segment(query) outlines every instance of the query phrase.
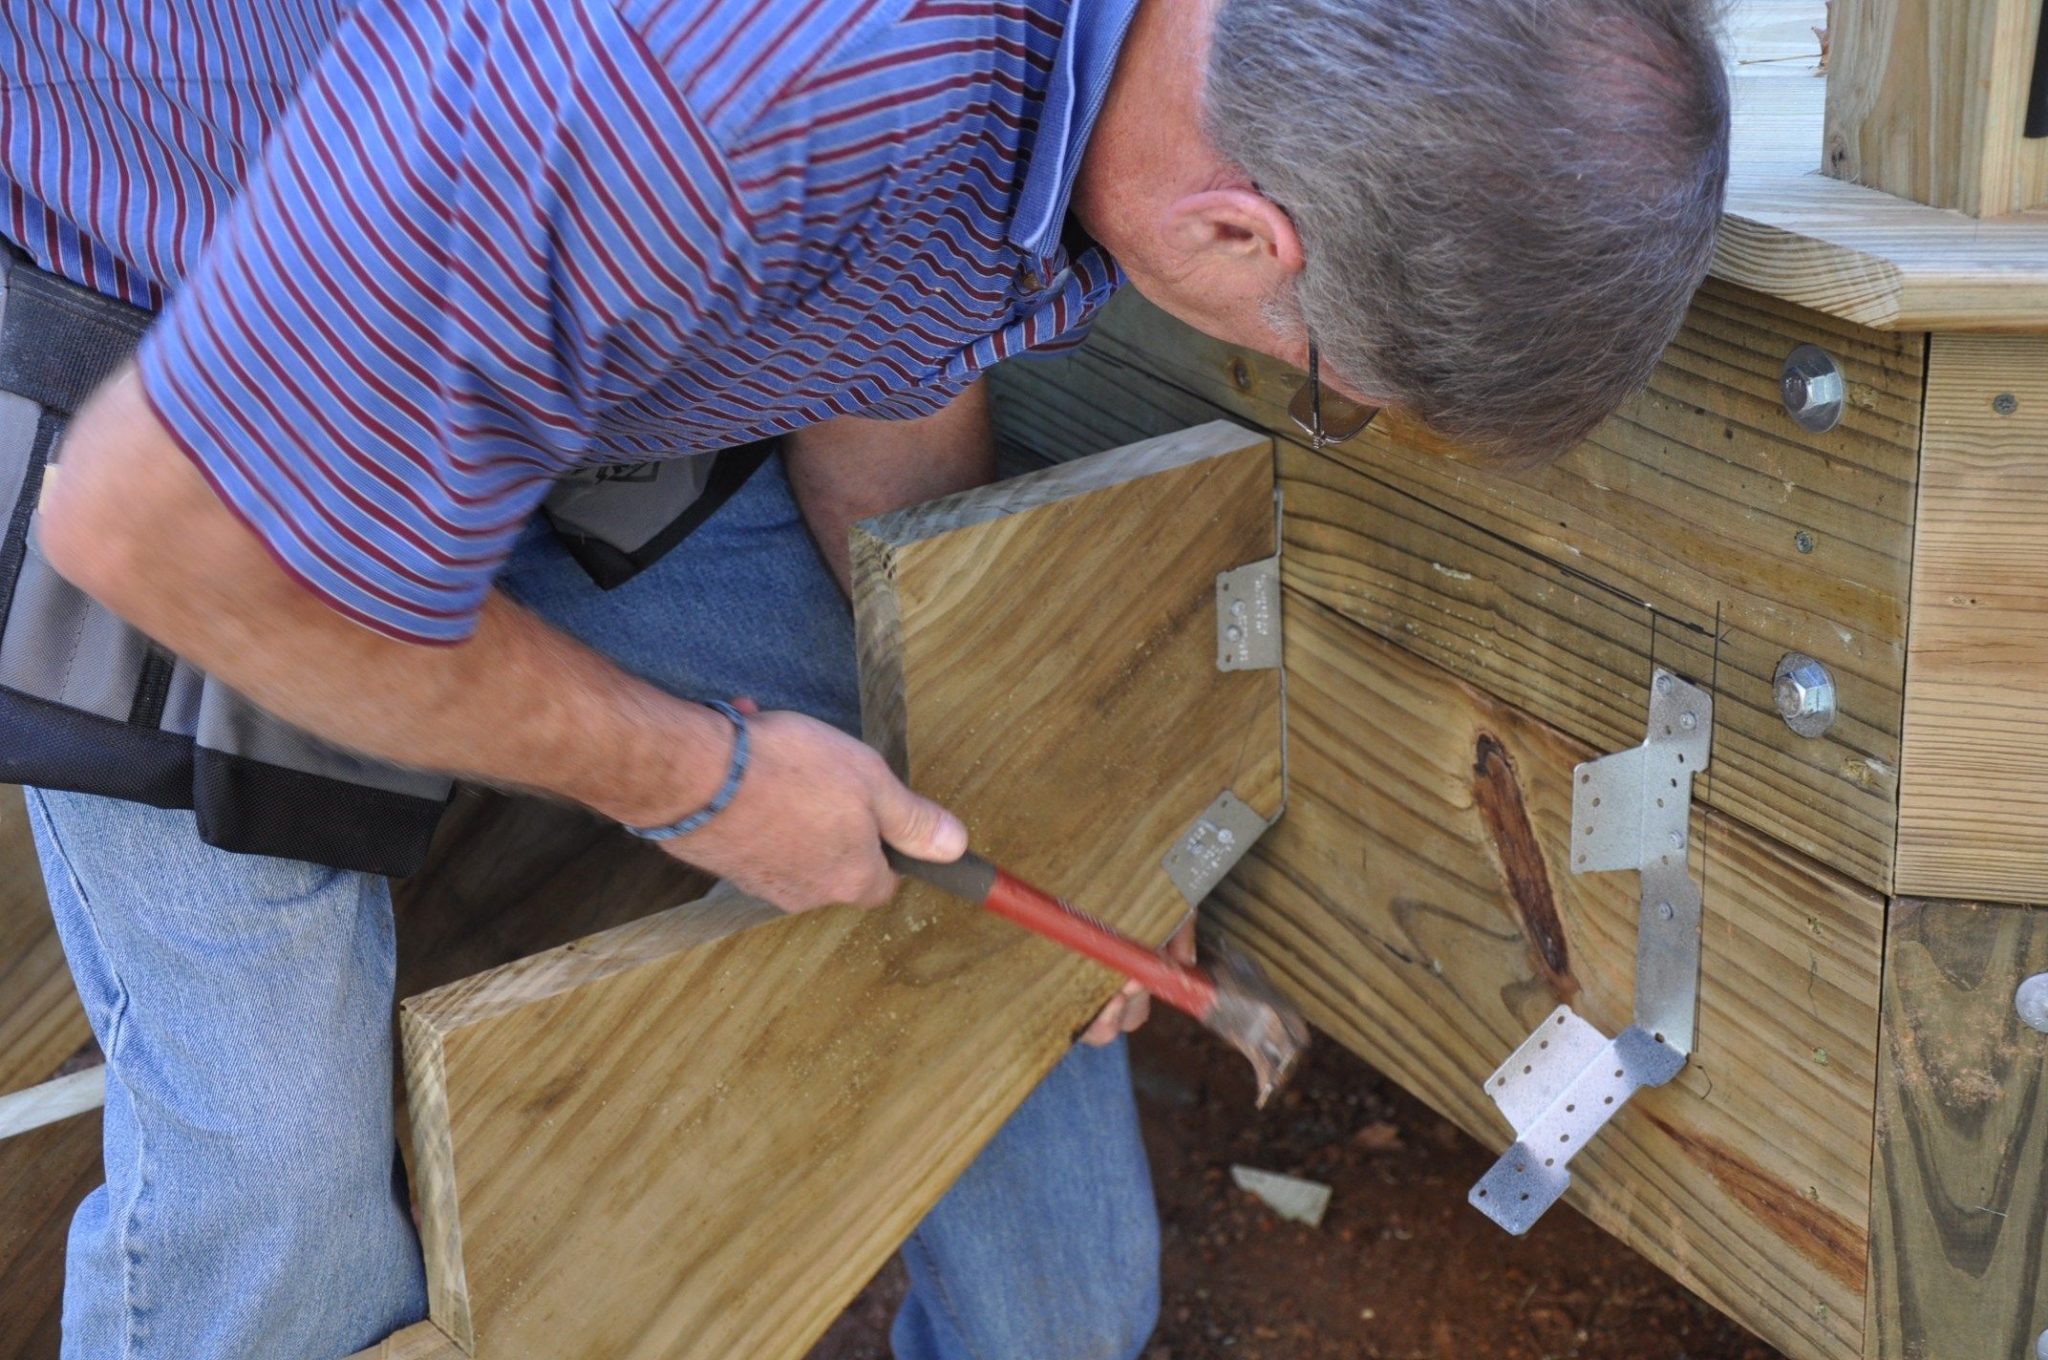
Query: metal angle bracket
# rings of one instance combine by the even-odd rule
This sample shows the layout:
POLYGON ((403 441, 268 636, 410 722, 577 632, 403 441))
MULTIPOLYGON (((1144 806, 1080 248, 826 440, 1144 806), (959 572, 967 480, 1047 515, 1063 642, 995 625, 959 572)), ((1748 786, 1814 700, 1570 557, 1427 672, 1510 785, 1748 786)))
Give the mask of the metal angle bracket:
POLYGON ((1567 1164, 1638 1090, 1667 1083, 1683 1069, 1693 1047, 1699 981, 1702 893, 1688 870, 1692 777, 1706 767, 1711 747, 1712 696, 1661 667, 1653 673, 1645 743, 1580 765, 1573 772, 1572 872, 1635 870, 1641 875, 1634 1024, 1611 1040, 1567 1006, 1560 1006, 1487 1080, 1486 1091, 1517 1131, 1517 1140, 1473 1188, 1468 1202, 1513 1234, 1524 1234, 1571 1185, 1567 1164))
POLYGON ((1219 574, 1216 579, 1217 617, 1217 668, 1222 671, 1273 669, 1281 665, 1281 613, 1278 554, 1219 574))
POLYGON ((1195 819, 1161 864, 1190 907, 1197 907, 1273 823, 1227 788, 1195 819))

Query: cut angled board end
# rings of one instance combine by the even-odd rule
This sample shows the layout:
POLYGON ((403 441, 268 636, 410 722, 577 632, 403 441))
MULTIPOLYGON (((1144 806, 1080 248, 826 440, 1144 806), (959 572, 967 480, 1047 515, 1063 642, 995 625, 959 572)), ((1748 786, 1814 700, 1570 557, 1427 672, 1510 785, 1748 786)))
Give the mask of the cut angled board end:
MULTIPOLYGON (((403 1016, 434 1322, 482 1360, 542 1354, 795 1360, 812 1343, 1062 1055, 1120 979, 1002 921, 912 885, 876 912, 831 909, 788 918, 707 898, 413 999, 403 1016)), ((1273 444, 1263 435, 1215 424, 874 522, 857 538, 857 610, 869 741, 894 756, 914 787, 958 811, 984 853, 1143 938, 1162 941, 1190 911, 1163 861, 1225 789, 1270 821, 1281 809, 1281 672, 1218 669, 1216 576, 1275 552, 1273 444)))

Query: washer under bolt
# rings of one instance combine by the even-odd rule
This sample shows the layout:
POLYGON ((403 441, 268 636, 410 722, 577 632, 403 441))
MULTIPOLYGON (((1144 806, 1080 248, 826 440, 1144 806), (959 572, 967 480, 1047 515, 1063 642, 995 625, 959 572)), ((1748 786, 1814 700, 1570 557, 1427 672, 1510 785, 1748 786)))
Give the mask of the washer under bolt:
POLYGON ((1793 652, 1783 655, 1776 669, 1773 685, 1773 698, 1777 710, 1790 729, 1801 737, 1819 738, 1832 727, 1836 717, 1836 691, 1832 674, 1825 665, 1805 654, 1793 652))
POLYGON ((2015 997, 2015 1007, 2022 1021, 2037 1031, 2048 1033, 2048 973, 2032 975, 2020 984, 2015 997))
POLYGON ((1802 343, 1790 352, 1781 371, 1781 396, 1785 409, 1802 428, 1812 433, 1825 433, 1838 425, 1843 412, 1845 384, 1841 370, 1832 357, 1816 346, 1802 343))

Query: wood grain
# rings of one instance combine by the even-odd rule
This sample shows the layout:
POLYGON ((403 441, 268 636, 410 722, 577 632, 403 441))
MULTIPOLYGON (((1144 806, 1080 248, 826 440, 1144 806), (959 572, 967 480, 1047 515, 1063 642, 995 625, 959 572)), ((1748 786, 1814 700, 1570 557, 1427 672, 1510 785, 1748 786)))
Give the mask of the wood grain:
MULTIPOLYGON (((1426 663, 1293 590, 1287 620, 1290 750, 1290 810, 1219 894, 1218 922, 1305 1000, 1313 1021, 1496 1149, 1513 1134, 1481 1089, 1488 1074, 1562 1000, 1613 1034, 1632 1018, 1636 876, 1568 872, 1571 770, 1589 748, 1426 663)), ((1696 1059, 1671 1086, 1642 1094, 1573 1163, 1572 1204, 1797 1360, 1861 1354, 1882 910, 1876 898, 1724 817, 1695 811, 1707 919, 1696 1059)))
MULTIPOLYGON (((782 1358, 801 1354, 1058 1057, 1118 980, 1004 924, 912 886, 881 912, 827 911, 735 931, 734 904, 672 910, 413 1000, 402 1011, 434 1320, 483 1359, 544 1354, 782 1358)), ((868 524, 856 550, 866 711, 917 787, 959 809, 986 853, 1140 934, 1163 939, 1188 912, 1159 860, 1225 787, 1271 816, 1280 802, 1279 673, 1215 670, 1214 576, 1273 551, 1271 441, 1238 428, 1214 426, 868 524)))
POLYGON ((1877 1163, 1874 1172, 1869 1344, 1870 1360, 1937 1360, 2032 1356, 2035 1338, 2048 1329, 2048 1037, 2021 1024, 2013 995, 2023 978, 2048 970, 2048 909, 1902 899, 1892 906, 1886 953, 1877 1163))
POLYGON ((1898 889, 1913 895, 2037 901, 2048 899, 2048 648, 2048 341, 1936 335, 1929 360, 1926 431, 1915 553, 1911 645, 1907 677, 1899 826, 1898 889), (2000 414, 2001 394, 2013 400, 2011 414, 2000 414))
MULTIPOLYGON (((1729 188, 1713 269, 1715 276, 1851 321, 1880 329, 2039 332, 2048 328, 2048 211, 2038 210, 1982 221, 1819 173, 1828 82, 1816 74, 1820 46, 1811 29, 1827 23, 1823 0, 1737 0, 1728 19, 1733 108, 1729 188)), ((1953 0, 1913 0, 1935 10, 1953 0)))
MULTIPOLYGON (((102 1179, 100 1117, 95 1110, 0 1140, 0 1360, 44 1360, 56 1354, 65 1241, 70 1218, 78 1203, 102 1179)), ((0 1098, 21 1093, 98 1058, 50 917, 19 789, 0 787, 0 1098)))
POLYGON ((1826 94, 1823 171, 1837 178, 1975 217, 1994 217, 2048 205, 2048 139, 2026 139, 2023 127, 2041 12, 2039 0, 1836 0, 1831 13, 1831 52, 1826 94))
POLYGON ((997 410, 1003 439, 1058 458, 1220 410, 1278 435, 1288 549, 1282 565, 1289 585, 1605 750, 1638 742, 1651 657, 1717 688, 1717 772, 1708 801, 1882 892, 1892 872, 1923 337, 1888 336, 1814 315, 1750 292, 1710 283, 1643 394, 1547 471, 1511 477, 1459 460, 1421 428, 1386 417, 1360 440, 1314 455, 1283 409, 1300 375, 1283 364, 1196 334, 1133 297, 1117 301, 1076 356, 998 371, 997 410), (1850 392, 1844 423, 1826 435, 1807 434, 1786 416, 1776 389, 1784 354, 1803 340, 1822 344, 1842 364, 1850 392), (1775 712, 1770 685, 1779 657, 1795 649, 1822 659, 1838 678, 1843 717, 1824 740, 1795 739, 1775 712))
POLYGON ((49 912, 36 853, 28 829, 20 789, 0 785, 0 1095, 46 1082, 93 1040, 77 996, 49 912))

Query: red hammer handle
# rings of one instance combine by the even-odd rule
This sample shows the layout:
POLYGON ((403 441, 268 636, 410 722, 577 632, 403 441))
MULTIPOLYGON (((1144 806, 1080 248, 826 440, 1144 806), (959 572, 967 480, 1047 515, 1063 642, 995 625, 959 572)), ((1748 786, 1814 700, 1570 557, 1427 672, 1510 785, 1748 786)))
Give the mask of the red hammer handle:
POLYGON ((1059 945, 1136 980, 1154 995, 1205 1022, 1216 1001, 1216 983, 1205 970, 1178 962, 1001 869, 971 851, 954 864, 932 864, 889 850, 886 857, 897 871, 974 902, 1059 945))

